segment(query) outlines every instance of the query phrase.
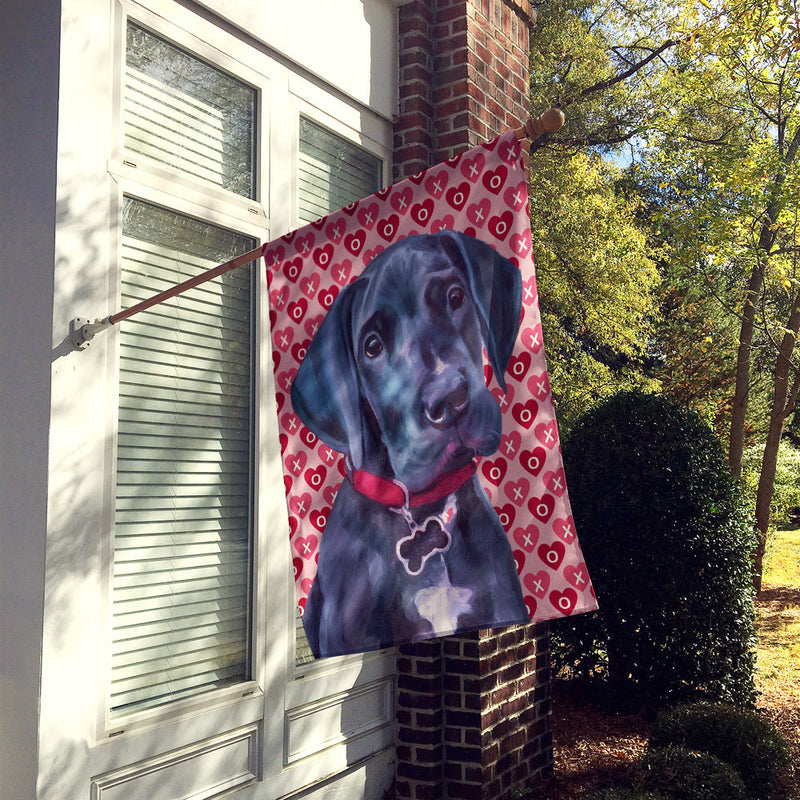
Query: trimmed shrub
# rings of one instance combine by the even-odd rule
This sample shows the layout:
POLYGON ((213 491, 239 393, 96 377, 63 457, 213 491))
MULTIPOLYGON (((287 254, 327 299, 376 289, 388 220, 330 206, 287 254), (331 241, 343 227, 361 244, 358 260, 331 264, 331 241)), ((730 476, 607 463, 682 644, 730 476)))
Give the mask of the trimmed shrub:
POLYGON ((717 439, 700 417, 663 397, 623 391, 584 414, 563 444, 563 453, 575 523, 601 610, 572 620, 561 620, 552 626, 554 663, 557 669, 567 668, 575 678, 601 678, 604 693, 636 703, 654 704, 706 698, 745 705, 754 700, 754 637, 750 554, 754 544, 753 528, 717 439))
POLYGON ((737 709, 724 704, 699 703, 681 706, 661 713, 652 727, 650 748, 661 748, 676 745, 711 754, 738 770, 751 796, 768 798, 779 774, 789 763, 789 753, 787 743, 778 731, 755 711, 737 709))
POLYGON ((634 788, 658 792, 673 800, 749 800, 743 781, 734 768, 709 754, 678 747, 669 747, 649 751, 637 769, 633 781, 634 788))

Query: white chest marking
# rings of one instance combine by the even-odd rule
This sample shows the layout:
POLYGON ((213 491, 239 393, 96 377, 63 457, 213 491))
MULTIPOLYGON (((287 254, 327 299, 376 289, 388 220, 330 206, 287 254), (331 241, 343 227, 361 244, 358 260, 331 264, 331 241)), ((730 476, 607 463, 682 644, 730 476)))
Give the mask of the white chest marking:
POLYGON ((473 590, 465 587, 453 587, 445 573, 441 581, 436 585, 419 590, 414 597, 414 602, 420 615, 431 623, 434 630, 443 632, 456 630, 458 617, 471 610, 471 600, 473 596, 473 590))

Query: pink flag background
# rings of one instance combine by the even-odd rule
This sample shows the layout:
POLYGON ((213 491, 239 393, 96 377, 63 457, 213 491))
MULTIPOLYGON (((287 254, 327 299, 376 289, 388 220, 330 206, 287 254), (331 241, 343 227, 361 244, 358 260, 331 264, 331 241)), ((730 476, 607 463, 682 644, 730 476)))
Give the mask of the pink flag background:
POLYGON ((408 235, 453 229, 486 242, 520 268, 523 284, 523 313, 518 340, 506 373, 507 390, 504 395, 485 360, 487 383, 502 409, 503 433, 499 450, 479 463, 478 474, 507 533, 519 573, 524 599, 533 621, 592 611, 597 605, 574 528, 565 479, 543 345, 529 219, 527 185, 520 144, 511 132, 363 199, 276 240, 264 247, 270 297, 270 316, 280 436, 290 528, 290 539, 298 601, 302 610, 316 573, 316 556, 327 518, 344 474, 344 460, 303 426, 291 406, 290 387, 307 347, 341 288, 352 282, 381 250, 408 235))

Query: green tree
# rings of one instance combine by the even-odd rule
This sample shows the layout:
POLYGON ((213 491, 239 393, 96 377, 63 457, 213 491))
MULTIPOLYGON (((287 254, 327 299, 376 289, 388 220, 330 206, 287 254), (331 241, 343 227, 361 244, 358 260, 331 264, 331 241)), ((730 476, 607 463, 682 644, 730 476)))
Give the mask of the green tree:
POLYGON ((567 110, 567 122, 557 135, 545 135, 534 143, 530 182, 531 214, 544 332, 548 350, 551 381, 562 425, 566 427, 598 398, 620 389, 655 385, 648 374, 648 348, 657 316, 659 275, 637 214, 638 196, 627 191, 621 168, 604 157, 635 137, 643 122, 638 99, 644 93, 659 55, 673 46, 673 42, 651 44, 665 28, 652 5, 643 0, 625 7, 612 0, 550 0, 539 7, 539 20, 531 40, 531 98, 534 109, 555 105, 567 110), (636 31, 625 19, 626 9, 637 8, 636 31), (616 36, 624 30, 628 40, 616 36))
POLYGON ((634 216, 632 226, 652 231, 646 254, 659 265, 664 281, 661 294, 663 316, 649 343, 643 343, 644 328, 632 329, 639 348, 637 356, 595 344, 602 325, 595 320, 576 335, 573 321, 586 319, 563 292, 550 307, 548 293, 573 262, 561 236, 561 254, 542 290, 542 304, 552 328, 575 345, 563 364, 564 375, 587 396, 604 394, 602 378, 619 385, 654 374, 670 394, 700 410, 720 430, 727 421, 729 465, 739 477, 743 447, 755 438, 765 441, 756 502, 756 528, 759 533, 753 581, 759 584, 779 442, 795 411, 800 383, 795 345, 800 326, 798 203, 800 199, 800 18, 797 0, 701 0, 671 4, 653 0, 548 0, 538 7, 541 21, 533 33, 531 95, 534 108, 556 105, 567 111, 567 123, 558 134, 543 136, 534 147, 562 168, 547 190, 558 209, 559 193, 569 186, 568 162, 577 153, 630 154, 630 185, 644 202, 638 205, 624 182, 614 178, 614 191, 634 216), (645 352, 663 365, 655 374, 645 352), (610 371, 588 369, 600 363, 610 371))
MULTIPOLYGON (((780 441, 770 513, 772 523, 776 525, 789 524, 800 509, 800 451, 785 438, 780 441)), ((757 494, 764 448, 759 445, 753 445, 744 449, 742 461, 742 485, 745 496, 754 508, 757 494)))
POLYGON ((551 383, 563 426, 567 429, 573 419, 600 398, 620 389, 653 384, 642 371, 657 305, 654 291, 659 280, 653 261, 648 256, 645 236, 637 227, 630 201, 616 190, 620 171, 596 155, 580 153, 568 157, 540 153, 532 169, 531 216, 544 335, 547 346, 551 383))
POLYGON ((663 268, 665 278, 662 290, 661 317, 657 325, 654 345, 659 357, 659 367, 655 373, 663 394, 696 411, 715 431, 722 441, 728 431, 734 380, 731 365, 735 356, 735 320, 720 310, 718 302, 688 281, 679 279, 666 264, 663 268))
POLYGON ((554 145, 571 153, 590 147, 606 153, 617 151, 626 143, 636 147, 637 139, 647 132, 650 116, 658 110, 657 77, 664 68, 666 56, 679 42, 671 33, 677 24, 679 7, 657 0, 545 0, 538 8, 538 20, 531 39, 531 99, 534 108, 554 105, 566 111, 566 123, 556 136, 545 136, 534 143, 534 148, 554 145))
POLYGON ((728 455, 732 473, 739 475, 748 426, 763 430, 766 441, 756 501, 756 528, 759 534, 754 567, 754 583, 759 586, 779 444, 787 420, 794 412, 800 383, 794 345, 800 325, 800 275, 798 271, 798 204, 800 193, 800 18, 795 0, 739 0, 714 4, 706 1, 688 7, 672 67, 660 74, 660 109, 647 140, 646 157, 638 168, 651 198, 657 198, 659 209, 654 218, 668 244, 669 256, 687 275, 691 274, 737 322, 736 355, 732 368, 734 379, 728 455), (748 420, 748 405, 757 394, 759 371, 769 376, 765 414, 762 420, 748 420))

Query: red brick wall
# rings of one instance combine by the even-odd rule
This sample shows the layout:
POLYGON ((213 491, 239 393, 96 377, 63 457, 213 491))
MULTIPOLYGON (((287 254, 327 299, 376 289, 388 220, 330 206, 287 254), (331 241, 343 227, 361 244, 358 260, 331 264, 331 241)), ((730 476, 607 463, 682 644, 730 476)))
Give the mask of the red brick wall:
POLYGON ((552 772, 552 740, 550 732, 549 647, 547 626, 528 625, 507 628, 499 632, 486 631, 472 637, 452 637, 444 640, 445 770, 447 797, 476 798, 499 798, 512 788, 540 782, 552 772))
POLYGON ((437 162, 433 158, 434 145, 433 126, 434 111, 433 62, 432 43, 433 11, 428 0, 412 0, 398 9, 399 46, 398 111, 394 125, 394 143, 393 176, 395 181, 410 176, 437 162))
POLYGON ((439 800, 443 798, 463 798, 467 800, 494 800, 507 794, 512 788, 536 785, 552 775, 552 739, 550 731, 550 688, 549 637, 547 623, 448 637, 401 647, 398 659, 396 797, 417 800, 439 800))
POLYGON ((438 800, 446 796, 443 789, 444 775, 444 724, 442 639, 435 639, 400 647, 397 662, 396 743, 396 757, 397 761, 395 785, 397 797, 418 800, 438 800))
MULTIPOLYGON (((443 798, 496 800, 515 787, 534 784, 552 775, 552 741, 550 731, 549 629, 546 623, 437 639, 401 647, 398 659, 396 796, 413 800, 439 800, 443 798)), ((530 112, 528 97, 528 43, 533 14, 531 0, 411 0, 399 7, 399 105, 394 127, 394 180, 400 180, 522 123, 530 112)))
POLYGON ((522 123, 529 114, 528 89, 528 44, 531 21, 534 15, 530 0, 411 0, 399 8, 399 105, 394 127, 395 140, 394 179, 402 179, 522 123))

